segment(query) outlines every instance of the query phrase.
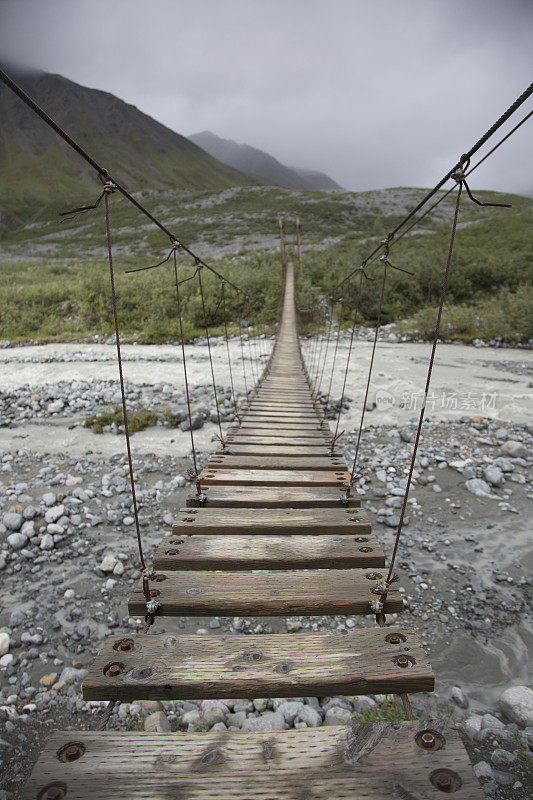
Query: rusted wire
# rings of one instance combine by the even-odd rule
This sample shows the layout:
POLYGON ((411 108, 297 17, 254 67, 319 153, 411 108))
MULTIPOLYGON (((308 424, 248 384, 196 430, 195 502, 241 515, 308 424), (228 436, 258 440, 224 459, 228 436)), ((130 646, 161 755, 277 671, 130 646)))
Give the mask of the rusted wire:
POLYGON ((342 321, 344 309, 344 300, 342 297, 339 302, 339 317, 338 324, 336 341, 332 363, 326 401, 324 406, 323 419, 325 420, 328 410, 331 392, 333 376, 335 368, 342 325, 342 321))
POLYGON ((386 582, 387 587, 391 583, 393 576, 393 571, 405 515, 420 438, 427 400, 439 334, 442 315, 447 288, 458 218, 463 182, 460 180, 457 194, 447 259, 443 277, 439 307, 436 321, 423 398, 411 459, 395 540, 386 582))
POLYGON ((234 385, 232 363, 230 353, 228 332, 227 323, 227 312, 225 292, 225 280, 222 283, 222 300, 224 320, 224 325, 225 339, 227 354, 231 389, 235 415, 240 423, 240 417, 238 409, 236 395, 234 385))
POLYGON ((201 275, 202 269, 201 265, 198 265, 198 276, 199 284, 205 331, 207 343, 209 360, 216 411, 220 439, 222 443, 224 442, 218 401, 218 397, 216 385, 209 333, 208 324, 206 313, 203 287, 201 275))
POLYGON ((104 189, 104 201, 107 243, 113 314, 121 396, 128 463, 131 495, 139 555, 143 574, 143 592, 147 603, 151 602, 148 574, 144 557, 140 528, 132 457, 123 371, 118 316, 111 239, 109 205, 109 196, 115 189, 107 183, 104 189))
POLYGON ((113 712, 114 708, 118 701, 112 700, 108 702, 105 710, 102 715, 99 719, 97 724, 95 728, 96 731, 100 731, 104 730, 113 712))
MULTIPOLYGON (((183 367, 189 425, 190 437, 193 461, 194 469, 194 478, 197 491, 197 495, 201 495, 201 487, 200 485, 192 422, 192 415, 188 379, 182 316, 182 305, 180 291, 180 284, 186 281, 178 281, 177 252, 175 249, 174 254, 173 264, 176 290, 177 306, 183 367)), ((196 271, 191 277, 185 280, 191 280, 196 275, 196 271)))
POLYGON ((334 442, 337 438, 337 437, 344 398, 348 372, 349 368, 356 326, 358 317, 359 309, 362 293, 362 289, 364 270, 360 269, 360 277, 352 327, 351 330, 349 348, 347 356, 340 401, 334 434, 334 442))

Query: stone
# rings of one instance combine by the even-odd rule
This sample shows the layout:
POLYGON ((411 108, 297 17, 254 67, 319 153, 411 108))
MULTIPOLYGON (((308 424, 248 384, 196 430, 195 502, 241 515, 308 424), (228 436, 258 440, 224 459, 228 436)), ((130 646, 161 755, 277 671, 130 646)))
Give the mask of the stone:
POLYGON ((144 730, 150 732, 170 732, 171 729, 169 721, 163 711, 158 711, 151 714, 144 720, 144 730))
POLYGON ((494 729, 505 728, 505 724, 495 716, 489 713, 482 715, 481 729, 494 729))
POLYGON ((303 705, 303 708, 299 711, 298 716, 298 721, 305 722, 308 727, 316 727, 320 726, 322 722, 322 718, 320 714, 317 710, 313 708, 309 705, 303 705))
POLYGON ((248 717, 244 722, 242 726, 242 731, 252 731, 265 732, 277 730, 286 730, 288 727, 282 714, 278 711, 275 712, 267 711, 260 716, 256 717, 248 717))
POLYGON ((4 656, 8 653, 10 646, 10 637, 8 633, 2 632, 0 634, 0 656, 4 656))
POLYGON ((474 740, 476 736, 481 730, 482 716, 475 714, 471 714, 465 721, 464 726, 466 733, 471 740, 474 740))
POLYGON ((73 667, 65 667, 62 671, 60 675, 60 681, 81 681, 85 677, 87 673, 86 669, 77 668, 73 667))
POLYGON ((56 413, 60 411, 64 408, 64 402, 61 398, 52 402, 47 405, 47 409, 48 413, 56 413))
POLYGON ((327 710, 324 722, 325 725, 341 725, 350 724, 353 719, 353 712, 350 710, 334 706, 327 710))
POLYGON ((40 549, 44 551, 48 551, 54 549, 54 541, 53 537, 50 533, 46 533, 46 534, 42 536, 40 543, 40 549))
POLYGON ((513 440, 508 440, 502 445, 501 450, 503 454, 512 458, 525 458, 529 455, 529 451, 527 447, 521 443, 513 440))
POLYGON ((200 715, 198 709, 194 709, 187 712, 181 716, 180 722, 183 726, 196 725, 200 725, 200 715))
POLYGON ((287 619, 286 622, 286 627, 288 632, 295 632, 301 630, 302 626, 302 624, 299 620, 295 620, 287 619))
POLYGON ((42 497, 42 501, 45 505, 49 507, 53 506, 56 502, 56 495, 51 492, 47 492, 49 493, 45 493, 42 497))
POLYGON ((118 577, 122 576, 124 572, 124 566, 121 561, 117 561, 113 569, 113 574, 118 577))
POLYGON ((495 466, 487 467, 483 470, 483 477, 490 485, 498 487, 502 486, 505 481, 504 476, 502 471, 499 467, 495 466))
POLYGON ((26 535, 19 532, 17 533, 13 533, 8 536, 6 540, 10 547, 14 550, 21 550, 25 546, 28 541, 28 539, 26 535))
POLYGON ((526 686, 512 686, 503 692, 499 699, 498 704, 503 713, 514 722, 523 727, 529 727, 533 726, 533 690, 526 686))
POLYGON ((103 559, 99 567, 100 570, 107 573, 115 571, 114 569, 118 562, 118 558, 112 554, 106 554, 103 559))
POLYGON ((451 697, 455 704, 461 708, 464 709, 468 708, 469 703, 468 699, 463 692, 459 687, 453 687, 451 691, 451 697))
POLYGON ((45 521, 48 523, 55 523, 63 516, 65 509, 64 504, 59 504, 48 509, 45 514, 45 521))
POLYGON ((507 769, 516 762, 517 758, 516 754, 508 751, 501 748, 496 748, 493 752, 491 756, 491 761, 494 766, 499 769, 507 769))
POLYGON ((377 706, 376 702, 372 698, 365 696, 359 696, 354 698, 353 704, 355 712, 359 713, 363 713, 368 710, 377 706))
POLYGON ((23 522, 23 518, 22 514, 14 512, 7 512, 3 514, 2 521, 7 530, 14 531, 14 532, 19 531, 21 527, 23 522))
POLYGON ((304 708, 304 704, 301 702, 287 700, 279 705, 276 711, 282 714, 285 721, 290 725, 293 723, 296 718, 304 708))
POLYGON ((209 728, 219 722, 224 722, 229 710, 225 704, 217 700, 203 700, 200 706, 200 720, 202 724, 209 728))
POLYGON ((478 779, 493 779, 493 772, 492 768, 489 763, 485 761, 481 761, 473 766, 473 770, 475 774, 478 779))
POLYGON ((473 478, 466 481, 465 485, 468 491, 472 493, 477 496, 487 498, 494 499, 496 496, 492 494, 490 486, 486 481, 478 478, 473 478))

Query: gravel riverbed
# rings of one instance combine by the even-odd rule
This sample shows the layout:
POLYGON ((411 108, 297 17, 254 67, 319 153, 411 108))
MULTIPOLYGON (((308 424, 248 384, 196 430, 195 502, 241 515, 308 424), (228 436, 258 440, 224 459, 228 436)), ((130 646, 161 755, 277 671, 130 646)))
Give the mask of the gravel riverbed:
MULTIPOLYGON (((59 727, 93 728, 103 705, 82 701, 79 683, 106 636, 139 630, 140 622, 128 616, 126 602, 139 573, 123 439, 118 429, 98 435, 83 426, 84 418, 119 402, 111 346, 48 346, 1 351, 0 506, 0 762, 3 778, 0 798, 16 798, 48 732, 59 727)), ((530 689, 532 544, 529 536, 533 439, 526 420, 531 407, 528 352, 451 347, 440 354, 433 385, 437 397, 456 388, 457 404, 429 407, 397 563, 406 605, 402 620, 414 626, 424 642, 437 677, 435 694, 412 696, 417 715, 446 714, 459 724, 487 797, 530 798, 528 783, 533 729, 533 694, 530 689), (461 407, 461 392, 480 393, 498 392, 484 407, 461 407)), ((126 375, 131 406, 156 410, 159 423, 132 436, 143 537, 149 557, 170 526, 175 510, 186 502, 190 439, 177 413, 185 407, 180 364, 173 347, 132 348, 127 351, 126 375), (169 428, 167 409, 175 416, 169 428)), ((358 466, 358 488, 386 553, 390 554, 415 429, 416 407, 409 408, 409 385, 416 386, 424 367, 422 346, 385 344, 376 380, 395 402, 372 393, 358 466)), ((383 701, 382 697, 338 697, 122 704, 111 718, 110 727, 185 730, 224 729, 265 730, 345 723, 383 701)), ((337 630, 375 624, 371 619, 340 617, 282 618, 179 618, 158 623, 157 630, 258 635, 276 631, 337 630)), ((196 413, 201 417, 195 434, 201 463, 216 445, 206 347, 189 348, 196 413)), ((360 356, 351 376, 341 443, 350 464, 361 401, 351 387, 360 385, 370 347, 362 342, 360 356)), ((224 426, 230 423, 233 411, 222 347, 215 345, 215 370, 220 383, 224 426)))

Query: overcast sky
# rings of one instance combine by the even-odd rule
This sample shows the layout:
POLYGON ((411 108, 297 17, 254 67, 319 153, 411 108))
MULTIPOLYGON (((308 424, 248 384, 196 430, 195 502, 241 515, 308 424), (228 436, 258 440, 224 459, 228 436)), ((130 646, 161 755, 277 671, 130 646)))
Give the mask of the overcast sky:
MULTIPOLYGON (((432 186, 533 80, 533 0, 0 0, 0 57, 61 74, 84 85, 109 91, 185 135, 203 130, 260 147, 286 164, 323 170, 346 188, 357 190, 393 186, 432 186)), ((532 154, 533 118, 472 176, 472 186, 533 194, 532 154)), ((531 98, 518 115, 533 109, 531 98)))

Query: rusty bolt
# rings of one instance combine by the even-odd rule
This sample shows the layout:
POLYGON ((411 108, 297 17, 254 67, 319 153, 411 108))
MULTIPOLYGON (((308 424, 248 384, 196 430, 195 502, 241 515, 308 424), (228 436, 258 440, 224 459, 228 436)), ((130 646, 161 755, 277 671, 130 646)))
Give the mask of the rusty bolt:
MULTIPOLYGON (((162 582, 166 580, 166 575, 161 574, 157 574, 153 576, 153 580, 156 582, 162 582)), ((152 591, 156 591, 158 590, 154 590, 152 591)))
POLYGON ((149 591, 151 597, 154 598, 160 595, 160 591, 156 589, 150 589, 150 593, 149 591))
POLYGON ((186 517, 181 521, 188 522, 193 522, 195 521, 194 517, 186 517))
POLYGON ((111 664, 107 669, 105 673, 107 677, 116 677, 122 673, 123 669, 120 665, 115 663, 116 664, 111 664))
POLYGON ((116 648, 116 649, 121 651, 126 652, 132 649, 133 647, 133 641, 130 639, 122 639, 118 644, 116 648))
POLYGON ((63 800, 67 792, 59 785, 52 785, 44 790, 39 796, 39 800, 63 800))
POLYGON ((179 550, 175 549, 168 549, 165 554, 167 555, 174 556, 178 554, 179 552, 179 550))
POLYGON ((365 537, 355 537, 354 541, 359 543, 366 542, 367 542, 369 538, 365 537))
POLYGON ((422 748, 427 749, 433 749, 436 743, 435 737, 431 732, 426 732, 421 735, 420 740, 420 744, 422 748))
POLYGON ((352 521, 356 522, 360 520, 359 519, 357 516, 353 516, 349 517, 349 520, 352 521))
POLYGON ((392 644, 400 644, 401 640, 399 636, 396 634, 391 634, 388 638, 388 642, 392 644))
POLYGON ((406 668, 410 665, 409 659, 405 656, 399 656, 396 661, 397 666, 401 668, 406 668))
POLYGON ((361 552, 366 553, 372 552, 373 548, 369 547, 363 547, 359 548, 360 553, 361 552))
POLYGON ((170 544, 174 545, 178 545, 183 543, 185 541, 182 539, 172 539, 174 540, 170 540, 170 544))
POLYGON ((453 773, 448 771, 438 771, 431 776, 431 781, 436 788, 445 793, 452 793, 457 791, 459 787, 459 784, 457 780, 457 776, 453 773))

